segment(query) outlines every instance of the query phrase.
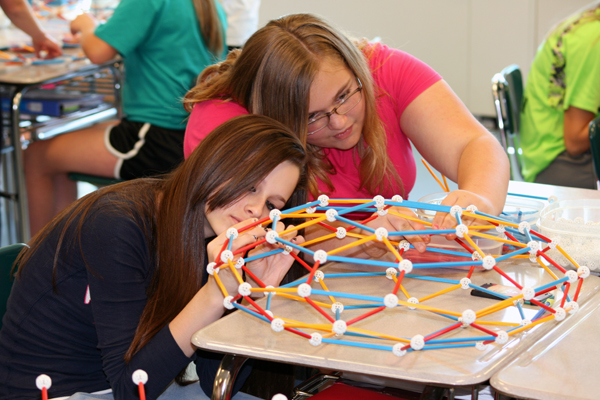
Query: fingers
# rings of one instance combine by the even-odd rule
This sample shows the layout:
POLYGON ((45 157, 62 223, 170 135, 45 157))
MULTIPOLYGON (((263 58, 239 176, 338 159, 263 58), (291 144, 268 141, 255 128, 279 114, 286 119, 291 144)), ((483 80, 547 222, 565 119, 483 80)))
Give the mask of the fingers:
MULTIPOLYGON (((410 218, 416 218, 416 214, 410 209, 402 207, 392 207, 386 216, 389 224, 393 231, 421 231, 425 230, 424 225, 416 221, 404 218, 402 216, 394 215, 396 213, 403 215, 405 215, 410 218)), ((404 235, 404 238, 410 242, 414 246, 417 251, 422 252, 426 251, 426 247, 430 242, 430 236, 426 234, 421 235, 404 235)))

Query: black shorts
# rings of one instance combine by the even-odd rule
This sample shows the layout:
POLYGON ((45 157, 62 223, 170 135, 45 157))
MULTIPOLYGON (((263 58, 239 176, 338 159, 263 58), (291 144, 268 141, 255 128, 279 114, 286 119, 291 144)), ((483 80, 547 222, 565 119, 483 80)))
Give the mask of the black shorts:
POLYGON ((114 171, 115 178, 127 180, 132 179, 166 173, 178 166, 184 160, 183 149, 183 142, 185 130, 175 130, 163 128, 146 123, 129 121, 124 119, 117 125, 107 130, 105 136, 105 144, 110 153, 119 158, 114 171))

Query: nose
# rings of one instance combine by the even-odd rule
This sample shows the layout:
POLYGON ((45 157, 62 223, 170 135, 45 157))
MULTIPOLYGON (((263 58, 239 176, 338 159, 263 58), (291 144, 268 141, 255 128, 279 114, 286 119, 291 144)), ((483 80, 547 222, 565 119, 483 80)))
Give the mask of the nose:
POLYGON ((264 201, 260 201, 260 199, 248 199, 248 200, 245 206, 245 211, 248 216, 254 218, 260 218, 262 214, 263 209, 264 201))
POLYGON ((342 129, 345 125, 347 117, 346 115, 342 115, 335 113, 331 115, 330 114, 329 123, 329 127, 331 130, 335 130, 342 129))

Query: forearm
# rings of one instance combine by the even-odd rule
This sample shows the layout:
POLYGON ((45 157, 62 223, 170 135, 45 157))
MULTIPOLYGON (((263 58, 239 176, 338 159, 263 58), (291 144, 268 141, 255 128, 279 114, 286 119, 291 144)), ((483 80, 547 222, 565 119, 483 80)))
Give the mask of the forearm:
POLYGON ((5 0, 0 2, 1 5, 4 12, 14 25, 29 35, 35 40, 41 40, 45 35, 45 33, 34 16, 31 8, 25 0, 11 1, 5 0))
POLYGON ((465 147, 460 158, 458 168, 458 185, 459 189, 471 192, 483 197, 489 201, 492 208, 490 211, 498 215, 502 210, 505 202, 510 176, 510 165, 507 156, 495 138, 490 135, 485 135, 473 140, 465 147))
POLYGON ((563 126, 565 147, 568 153, 572 156, 577 156, 589 150, 590 149, 589 132, 589 124, 593 119, 595 115, 591 112, 571 106, 565 111, 564 118, 564 124, 563 126))
POLYGON ((175 340, 186 356, 190 358, 196 349, 191 342, 191 338, 195 332, 201 329, 219 319, 224 314, 223 300, 223 296, 216 284, 209 281, 194 297, 169 325, 169 328, 175 340))

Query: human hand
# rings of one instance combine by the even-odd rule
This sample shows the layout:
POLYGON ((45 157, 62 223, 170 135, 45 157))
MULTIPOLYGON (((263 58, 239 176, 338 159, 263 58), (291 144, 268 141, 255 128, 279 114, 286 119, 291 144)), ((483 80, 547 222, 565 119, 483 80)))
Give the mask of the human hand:
MULTIPOLYGON (((425 230, 424 226, 418 219, 415 213, 409 208, 393 206, 387 209, 387 213, 366 224, 368 226, 375 229, 381 227, 385 228, 388 232, 401 231, 420 231, 425 230)), ((400 240, 403 238, 409 241, 414 246, 416 250, 422 253, 426 250, 426 246, 430 241, 430 235, 404 235, 404 237, 400 236, 390 236, 389 238, 393 240, 400 240)))
MULTIPOLYGON (((282 252, 272 256, 258 259, 247 264, 247 268, 259 279, 267 286, 278 286, 283 278, 287 274, 294 260, 293 255, 282 252)), ((292 224, 286 228, 282 222, 278 222, 276 228, 276 233, 288 232, 280 236, 280 238, 298 245, 302 244, 305 240, 303 236, 298 235, 292 224)), ((281 244, 271 244, 265 241, 249 252, 249 256, 255 256, 260 254, 278 249, 286 247, 281 244)), ((248 277, 248 281, 255 287, 259 286, 254 280, 248 277)), ((293 248, 292 252, 297 255, 299 250, 293 248)), ((265 231, 263 236, 267 236, 265 231)), ((259 240, 263 237, 259 237, 259 240)))
POLYGON ((90 14, 85 13, 78 15, 75 19, 71 21, 70 26, 71 33, 74 35, 81 33, 90 31, 94 31, 97 25, 98 25, 98 21, 90 14))
POLYGON ((38 58, 50 59, 55 58, 62 55, 62 49, 60 43, 55 39, 51 36, 44 33, 41 37, 32 37, 32 42, 35 53, 38 58), (43 51, 45 54, 41 55, 43 51))
MULTIPOLYGON (((257 226, 249 230, 239 233, 237 238, 233 240, 231 251, 235 253, 239 249, 255 242, 266 235, 265 231, 261 226, 257 226)), ((227 234, 225 230, 209 243, 207 247, 207 255, 209 263, 215 262, 220 265, 222 261, 218 258, 224 245, 228 241, 227 234)), ((228 268, 221 268, 219 272, 219 279, 223 284, 228 293, 237 293, 240 282, 236 278, 233 272, 228 268)), ((253 218, 240 222, 232 227, 238 230, 256 223, 259 219, 253 218)), ((232 261, 234 265, 240 257, 238 254, 232 261)), ((210 282, 214 281, 213 275, 209 279, 210 282)))
MULTIPOLYGON (((441 203, 442 205, 451 206, 458 205, 462 208, 465 208, 471 205, 475 205, 479 211, 489 214, 495 214, 494 206, 489 199, 475 193, 463 190, 455 190, 457 191, 450 192, 441 203)), ((456 227, 457 223, 456 217, 454 217, 448 213, 441 212, 437 212, 432 222, 432 228, 445 230, 448 229, 453 229, 456 227)), ((474 224, 478 220, 477 224, 482 224, 486 223, 471 217, 462 216, 461 219, 462 223, 468 226, 474 224)), ((445 234, 446 239, 451 240, 456 239, 456 234, 445 234)))

